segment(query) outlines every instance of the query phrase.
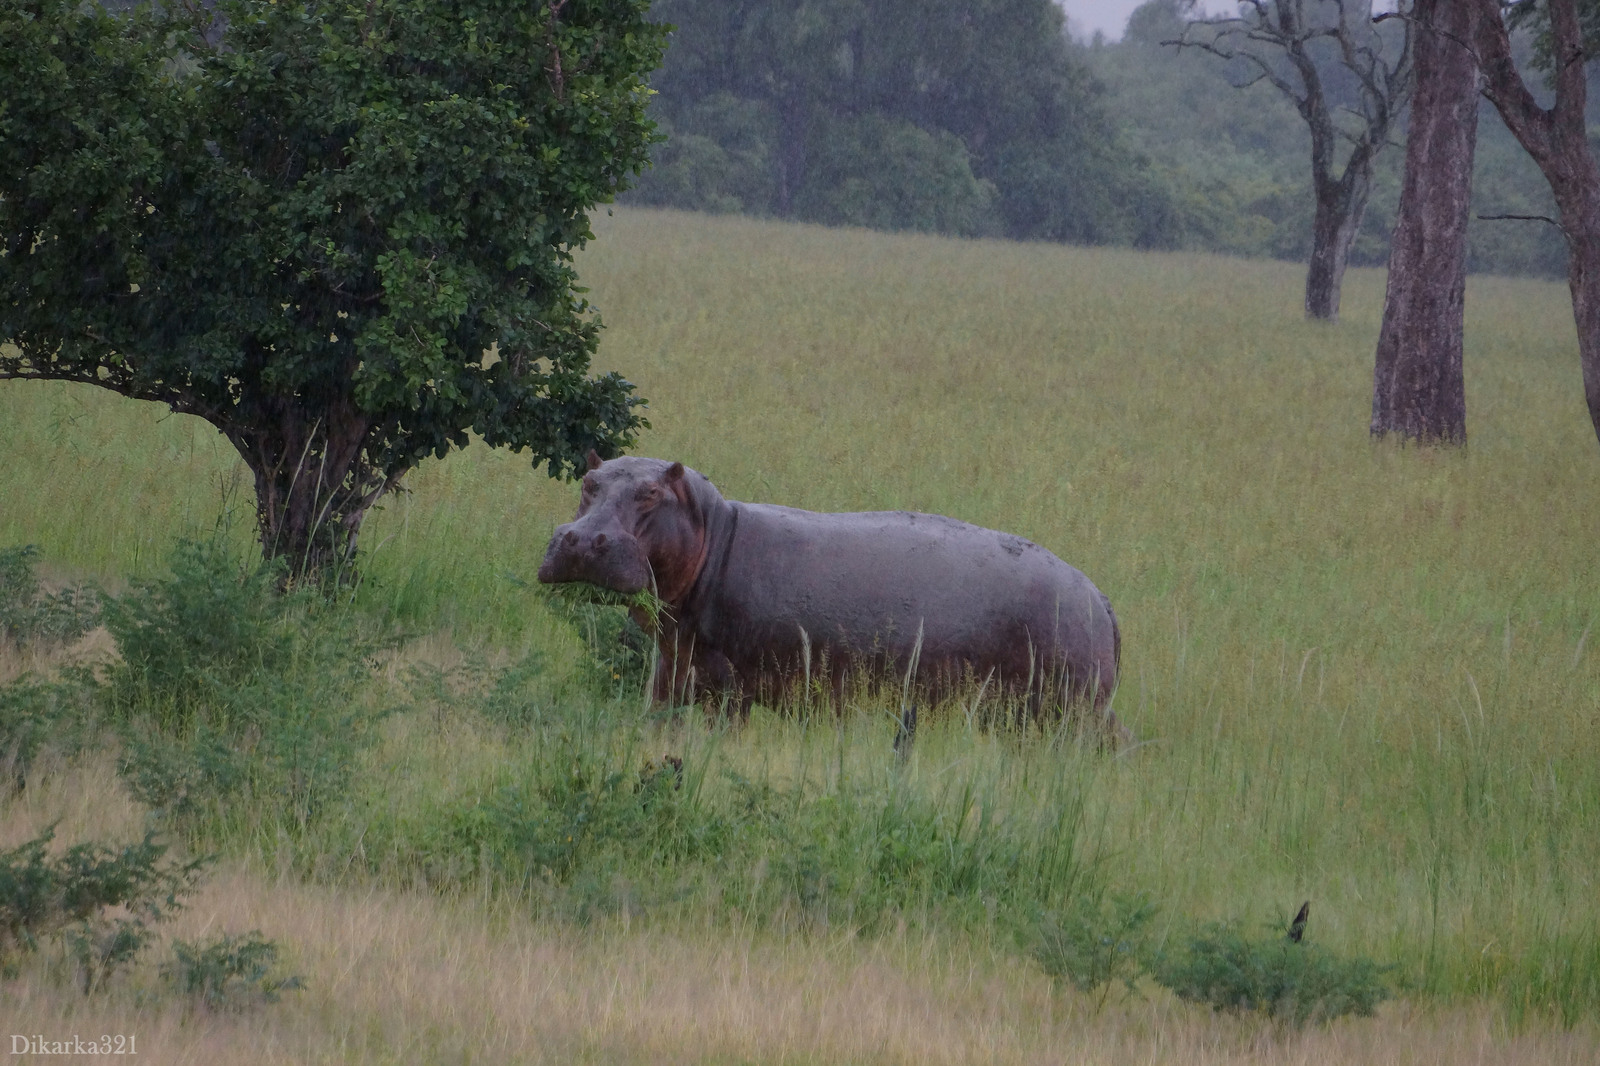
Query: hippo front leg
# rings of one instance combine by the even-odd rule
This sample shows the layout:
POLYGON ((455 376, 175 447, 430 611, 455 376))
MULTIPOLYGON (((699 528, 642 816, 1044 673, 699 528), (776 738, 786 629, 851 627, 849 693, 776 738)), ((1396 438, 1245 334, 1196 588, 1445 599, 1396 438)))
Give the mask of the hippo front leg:
POLYGON ((652 701, 659 706, 679 706, 695 702, 698 687, 695 669, 689 657, 674 654, 663 648, 659 654, 652 682, 652 701))

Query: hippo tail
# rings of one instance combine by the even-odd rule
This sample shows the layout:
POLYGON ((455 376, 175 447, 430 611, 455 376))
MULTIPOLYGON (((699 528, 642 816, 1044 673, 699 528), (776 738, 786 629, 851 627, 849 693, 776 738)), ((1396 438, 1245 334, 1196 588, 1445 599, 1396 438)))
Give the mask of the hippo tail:
POLYGON ((1123 746, 1131 744, 1134 738, 1130 730, 1120 722, 1110 708, 1111 697, 1121 680, 1121 639, 1120 626, 1108 597, 1101 591, 1100 597, 1111 623, 1113 642, 1113 673, 1112 684, 1109 690, 1103 687, 1095 702, 1104 717, 1104 725, 1108 728, 1107 740, 1114 746, 1123 746))

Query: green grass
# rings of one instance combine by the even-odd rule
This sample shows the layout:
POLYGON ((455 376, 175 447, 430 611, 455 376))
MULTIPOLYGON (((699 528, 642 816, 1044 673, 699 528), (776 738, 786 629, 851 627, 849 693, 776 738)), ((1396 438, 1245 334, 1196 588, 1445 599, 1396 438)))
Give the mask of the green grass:
MULTIPOLYGON (((1474 277, 1468 289, 1468 448, 1448 453, 1371 444, 1366 431, 1383 275, 1352 270, 1339 325, 1302 320, 1299 270, 1284 264, 851 232, 628 210, 604 220, 579 266, 607 323, 602 358, 638 384, 654 424, 638 449, 701 469, 729 496, 828 510, 906 508, 944 513, 1031 537, 1088 573, 1111 597, 1124 627, 1124 670, 1115 708, 1143 744, 1122 758, 1072 758, 1087 836, 1115 885, 1148 893, 1168 915, 1253 921, 1313 898, 1313 934, 1323 945, 1397 962, 1413 990, 1450 997, 1494 996, 1509 1008, 1571 1020, 1600 1013, 1600 663, 1593 531, 1600 526, 1600 453, 1583 408, 1567 291, 1557 284, 1474 277)), ((175 534, 211 523, 226 496, 247 520, 252 503, 224 441, 203 424, 107 396, 26 382, 0 385, 0 544, 38 543, 52 566, 114 582, 154 572, 175 534)), ((476 447, 423 469, 366 524, 366 605, 490 656, 570 644, 529 586, 552 527, 570 517, 576 495, 511 456, 476 447)), ((517 758, 517 737, 468 737, 400 723, 374 758, 409 772, 397 795, 472 794, 517 758)), ((1027 766, 1051 756, 946 724, 917 752, 913 779, 934 790, 949 767, 981 766, 992 787, 1022 805, 1027 766)), ((790 720, 763 716, 716 751, 725 766, 787 778, 825 765, 831 739, 790 720)), ((887 787, 888 716, 866 707, 832 761, 887 787)))

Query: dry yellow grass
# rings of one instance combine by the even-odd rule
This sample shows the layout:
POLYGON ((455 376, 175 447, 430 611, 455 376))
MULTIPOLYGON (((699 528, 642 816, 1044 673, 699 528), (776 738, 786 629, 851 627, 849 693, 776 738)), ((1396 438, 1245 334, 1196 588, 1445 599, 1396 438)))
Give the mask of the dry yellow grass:
MULTIPOLYGON (((136 1035, 140 1062, 205 1066, 264 1063, 596 1063, 1175 1064, 1507 1064, 1588 1066, 1600 1058, 1600 1032, 1590 1023, 1567 1032, 1530 1027, 1514 1034, 1488 1005, 1428 1010, 1403 1001, 1384 1006, 1377 1017, 1294 1034, 1184 1006, 1157 989, 1095 1009, 1094 999, 1052 987, 1047 977, 980 942, 942 941, 904 931, 879 938, 784 936, 724 928, 673 928, 614 920, 590 927, 534 922, 509 903, 379 889, 306 885, 246 862, 225 862, 166 933, 189 940, 256 929, 285 947, 285 968, 306 978, 306 990, 243 1012, 209 1012, 171 993, 155 977, 156 947, 137 971, 92 998, 78 995, 48 954, 29 960, 19 978, 0 986, 0 1038, 136 1035)), ((109 756, 101 753, 0 807, 0 845, 13 845, 55 822, 61 839, 136 839, 144 816, 116 785, 109 756)))

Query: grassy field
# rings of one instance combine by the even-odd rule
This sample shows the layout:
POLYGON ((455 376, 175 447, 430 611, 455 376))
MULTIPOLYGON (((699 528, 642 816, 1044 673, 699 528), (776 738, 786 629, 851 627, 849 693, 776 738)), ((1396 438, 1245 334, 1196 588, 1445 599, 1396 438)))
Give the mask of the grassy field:
MULTIPOLYGON (((881 708, 857 705, 843 730, 762 714, 735 737, 689 725, 628 742, 693 750, 714 798, 726 774, 882 795, 902 786, 934 805, 959 778, 1005 819, 1045 826, 1053 804, 1073 803, 1080 858, 1114 887, 1148 893, 1167 922, 1220 917, 1257 925, 1311 898, 1318 942, 1396 964, 1405 992, 1377 1018, 1292 1037, 1182 1006, 1155 989, 1096 1013, 1091 999, 1054 988, 1005 936, 960 907, 899 908, 872 930, 763 917, 702 884, 671 905, 614 908, 591 924, 469 880, 425 891, 367 855, 379 834, 401 855, 413 813, 503 787, 540 738, 406 713, 389 719, 360 786, 368 814, 322 833, 310 862, 248 836, 230 839, 228 866, 184 922, 260 928, 289 946, 314 991, 250 1016, 192 1019, 139 983, 91 1002, 58 987, 43 962, 0 989, 0 1032, 148 1031, 155 1061, 351 1061, 1141 1061, 1590 1062, 1600 1050, 1600 663, 1593 533, 1600 521, 1600 456, 1583 408, 1567 292, 1561 285, 1475 277, 1468 290, 1468 448, 1448 453, 1372 445, 1366 431, 1382 274, 1352 271, 1340 325, 1308 324, 1299 315, 1299 270, 1277 263, 847 232, 630 210, 601 221, 580 268, 607 323, 603 360, 639 384, 654 424, 638 449, 701 469, 730 497, 829 510, 904 508, 937 512, 1026 535, 1083 569, 1112 597, 1124 630, 1124 672, 1115 707, 1141 744, 1115 759, 936 723, 904 774, 886 759, 891 729, 881 708)), ((112 397, 26 383, 0 384, 0 545, 38 543, 50 576, 124 583, 159 571, 172 538, 252 505, 226 443, 205 425, 112 397)), ((365 609, 423 633, 404 656, 436 663, 577 655, 576 639, 527 587, 552 527, 570 516, 575 494, 511 456, 476 447, 416 472, 405 495, 368 519, 365 609)), ((135 836, 140 815, 92 759, 0 808, 6 844, 59 817, 63 835, 135 836)))

